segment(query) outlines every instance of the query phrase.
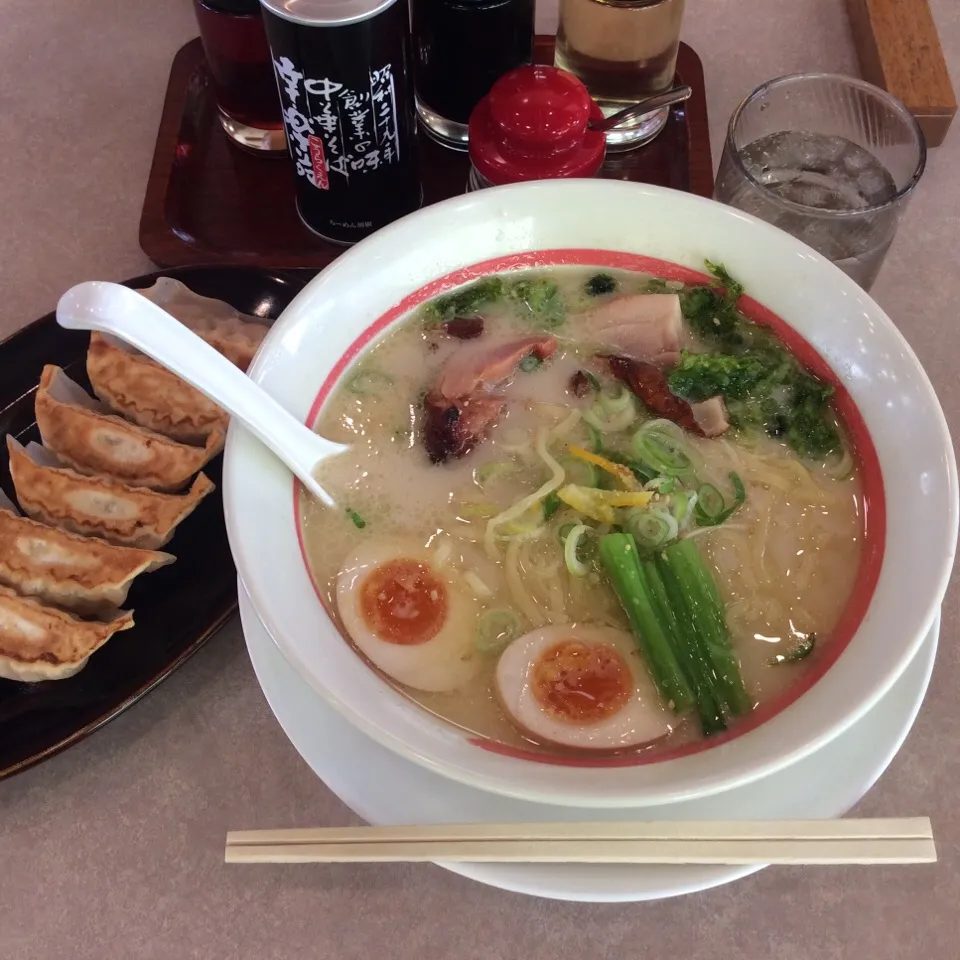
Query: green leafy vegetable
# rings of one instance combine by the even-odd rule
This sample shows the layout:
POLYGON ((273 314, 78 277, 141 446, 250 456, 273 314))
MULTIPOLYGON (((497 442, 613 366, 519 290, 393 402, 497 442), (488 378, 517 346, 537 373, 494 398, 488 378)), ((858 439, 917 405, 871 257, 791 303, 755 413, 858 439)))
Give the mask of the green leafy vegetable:
POLYGON ((741 328, 743 322, 734 305, 727 299, 722 290, 709 286, 692 286, 679 292, 681 311, 693 331, 706 342, 715 344, 724 349, 735 348, 743 343, 741 328))
POLYGON ((733 278, 722 264, 717 264, 705 259, 705 264, 708 270, 717 280, 727 300, 735 305, 744 292, 744 286, 733 278))
POLYGON ((357 529, 364 529, 367 524, 366 520, 357 512, 351 508, 347 508, 345 512, 357 529))
POLYGON ((558 286, 554 281, 544 277, 518 279, 513 285, 511 292, 513 298, 521 304, 524 309, 525 318, 544 329, 555 329, 564 323, 566 316, 566 308, 558 286))
POLYGON ((598 273, 587 280, 585 284, 586 293, 591 296, 597 296, 613 292, 617 287, 617 280, 612 276, 605 273, 598 273))
POLYGON ((668 376, 668 386, 673 393, 691 402, 701 402, 718 395, 731 399, 745 398, 771 375, 770 365, 758 356, 747 353, 739 355, 690 353, 685 351, 679 363, 668 376))
POLYGON ((427 320, 445 320, 472 314, 481 307, 502 297, 505 291, 502 278, 491 275, 450 294, 438 297, 428 305, 427 320))
POLYGON ((643 292, 651 294, 660 294, 677 292, 671 288, 667 282, 661 278, 651 278, 645 285, 643 292))
POLYGON ((735 307, 743 293, 742 284, 731 276, 722 265, 706 262, 707 268, 716 279, 716 284, 690 287, 680 292, 682 313, 693 330, 716 351, 709 353, 684 353, 679 364, 668 376, 670 391, 694 404, 718 395, 725 399, 731 425, 742 431, 761 430, 774 437, 781 437, 800 456, 820 460, 843 448, 830 402, 834 388, 809 374, 770 332, 747 322, 735 307))
POLYGON ((806 659, 812 652, 816 643, 816 634, 812 633, 799 640, 782 654, 778 654, 767 660, 768 665, 777 665, 785 663, 795 663, 806 659))
POLYGON ((790 414, 786 421, 785 437, 789 445, 800 455, 817 459, 822 458, 840 448, 841 442, 837 427, 828 407, 828 402, 834 391, 833 385, 825 384, 806 374, 800 374, 796 377, 790 414))

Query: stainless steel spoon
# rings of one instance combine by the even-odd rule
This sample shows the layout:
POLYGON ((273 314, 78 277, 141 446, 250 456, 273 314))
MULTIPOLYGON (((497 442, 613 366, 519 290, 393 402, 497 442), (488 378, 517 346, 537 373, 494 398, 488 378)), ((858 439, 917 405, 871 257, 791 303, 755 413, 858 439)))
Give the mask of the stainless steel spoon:
POLYGON ((683 102, 690 98, 693 92, 690 86, 682 85, 659 94, 653 95, 609 116, 600 121, 590 121, 588 125, 591 130, 605 132, 626 122, 646 115, 664 107, 683 102))

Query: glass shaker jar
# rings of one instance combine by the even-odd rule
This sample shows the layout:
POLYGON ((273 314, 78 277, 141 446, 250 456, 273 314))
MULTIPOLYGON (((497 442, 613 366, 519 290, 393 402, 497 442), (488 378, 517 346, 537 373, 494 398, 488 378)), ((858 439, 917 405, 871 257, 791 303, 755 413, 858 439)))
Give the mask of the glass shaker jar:
MULTIPOLYGON (((590 93, 608 117, 633 103, 669 89, 673 85, 685 0, 560 0, 559 19, 554 65, 571 72, 583 81, 590 93)), ((615 150, 631 149, 652 139, 665 127, 670 108, 663 107, 610 130, 607 135, 608 148, 615 150)))
POLYGON ((467 189, 471 191, 491 186, 541 179, 596 177, 605 158, 605 133, 589 129, 588 123, 603 121, 603 113, 591 98, 582 82, 571 74, 553 67, 527 66, 514 70, 500 78, 474 110, 469 120, 469 150, 471 165, 467 189))
POLYGON ((468 121, 473 109, 498 78, 516 67, 532 63, 534 35, 534 0, 409 0, 413 38, 416 99, 419 119, 426 132, 443 145, 460 150, 467 150, 468 121))

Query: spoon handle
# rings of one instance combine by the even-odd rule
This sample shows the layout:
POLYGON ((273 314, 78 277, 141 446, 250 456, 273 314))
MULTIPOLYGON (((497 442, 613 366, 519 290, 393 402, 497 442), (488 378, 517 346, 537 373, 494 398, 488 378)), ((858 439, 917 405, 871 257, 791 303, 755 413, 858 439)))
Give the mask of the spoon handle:
POLYGON ((659 94, 648 97, 641 101, 613 114, 601 121, 591 121, 589 125, 592 130, 605 132, 630 120, 643 116, 661 108, 683 102, 690 98, 693 92, 690 86, 682 85, 659 94))
POLYGON ((329 505, 333 501, 313 476, 318 460, 340 453, 344 448, 313 433, 211 346, 164 310, 132 290, 117 284, 99 281, 89 281, 74 286, 60 298, 56 312, 58 323, 65 328, 98 331, 117 337, 146 354, 189 383, 229 413, 285 463, 313 494, 329 505))

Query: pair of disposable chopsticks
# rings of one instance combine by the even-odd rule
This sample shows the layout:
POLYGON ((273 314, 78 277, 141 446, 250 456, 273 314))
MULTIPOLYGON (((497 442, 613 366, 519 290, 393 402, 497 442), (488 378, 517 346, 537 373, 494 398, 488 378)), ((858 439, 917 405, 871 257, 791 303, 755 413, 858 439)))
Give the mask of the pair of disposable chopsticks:
POLYGON ((689 864, 895 864, 936 862, 937 857, 929 818, 806 821, 705 821, 538 823, 368 827, 239 831, 227 833, 225 863, 455 862, 689 864))

